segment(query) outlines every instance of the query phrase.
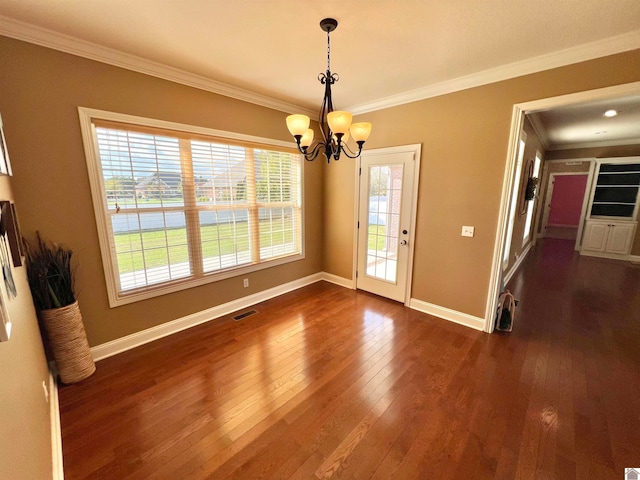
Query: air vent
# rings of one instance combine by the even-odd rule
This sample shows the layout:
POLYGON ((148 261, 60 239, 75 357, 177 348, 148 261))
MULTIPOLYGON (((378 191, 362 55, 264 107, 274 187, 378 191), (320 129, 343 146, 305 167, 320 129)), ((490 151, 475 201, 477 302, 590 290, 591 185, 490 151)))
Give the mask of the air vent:
POLYGON ((237 315, 233 317, 234 322, 235 321, 239 321, 245 318, 258 313, 256 310, 251 310, 237 315))

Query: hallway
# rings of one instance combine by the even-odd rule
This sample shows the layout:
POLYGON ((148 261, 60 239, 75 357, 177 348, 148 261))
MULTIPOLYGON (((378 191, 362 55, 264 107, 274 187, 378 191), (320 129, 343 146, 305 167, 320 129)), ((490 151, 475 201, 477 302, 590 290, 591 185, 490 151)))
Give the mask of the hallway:
POLYGON ((547 451, 538 451, 538 463, 557 456, 557 467, 567 466, 572 473, 565 476, 558 470, 556 478, 574 478, 571 458, 579 465, 590 465, 594 467, 591 478, 617 478, 624 469, 640 463, 640 266, 628 262, 581 256, 574 249, 574 240, 542 239, 507 286, 520 301, 513 332, 520 340, 529 342, 526 362, 535 362, 528 368, 523 368, 523 380, 532 381, 533 387, 529 410, 530 414, 540 411, 544 437, 539 445, 547 451))

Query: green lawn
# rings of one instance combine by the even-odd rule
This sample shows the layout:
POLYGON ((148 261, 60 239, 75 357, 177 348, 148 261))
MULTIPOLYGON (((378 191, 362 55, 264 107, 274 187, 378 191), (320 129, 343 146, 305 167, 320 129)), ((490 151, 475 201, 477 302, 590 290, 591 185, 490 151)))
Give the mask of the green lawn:
POLYGON ((382 225, 370 225, 368 232, 368 249, 371 250, 383 251, 386 246, 386 226, 382 225))
MULTIPOLYGON (((118 262, 118 269, 121 274, 150 268, 185 262, 188 262, 188 252, 186 228, 177 228, 164 231, 145 231, 141 233, 124 233, 115 235, 115 239, 118 262), (141 250, 144 245, 144 255, 141 250)), ((203 257, 208 258, 240 252, 250 252, 248 225, 246 221, 234 224, 209 225, 201 227, 201 234, 203 257)), ((273 228, 280 230, 269 231, 270 221, 261 221, 259 226, 261 248, 293 242, 293 221, 287 217, 284 222, 274 222, 273 228)))
MULTIPOLYGON (((188 252, 186 228, 177 228, 165 231, 146 231, 141 234, 137 233, 130 233, 116 234, 115 238, 119 273, 129 273, 140 269, 156 267, 179 263, 188 262, 188 252), (144 262, 142 249, 144 244, 144 262)), ((204 258, 216 257, 222 255, 250 251, 248 226, 247 222, 241 222, 234 224, 207 225, 201 228, 202 249, 204 258)), ((283 231, 281 223, 274 222, 274 228, 282 229, 269 234, 269 221, 260 221, 260 240, 262 248, 292 242, 293 238, 292 223, 291 219, 285 219, 283 231)), ((384 250, 386 243, 386 227, 382 225, 369 225, 368 250, 384 250)))

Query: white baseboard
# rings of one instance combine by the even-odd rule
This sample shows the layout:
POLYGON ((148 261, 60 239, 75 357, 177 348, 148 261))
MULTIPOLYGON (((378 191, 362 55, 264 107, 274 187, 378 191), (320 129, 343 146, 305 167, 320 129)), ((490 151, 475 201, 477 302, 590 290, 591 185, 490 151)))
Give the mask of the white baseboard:
MULTIPOLYGON (((324 272, 320 272, 315 274, 217 306, 176 319, 162 324, 91 348, 91 352, 94 360, 98 361, 197 325, 201 324, 283 294, 303 287, 322 280, 353 290, 356 286, 352 280, 324 272)), ((409 307, 460 324, 479 330, 484 330, 484 319, 432 304, 415 299, 411 299, 409 307)))
POLYGON ((483 331, 485 326, 485 319, 467 314, 454 310, 412 298, 410 301, 410 308, 465 326, 478 330, 483 331))
POLYGON ((628 259, 631 263, 637 264, 640 264, 640 255, 630 255, 629 254, 628 259))
POLYGON ((609 253, 593 251, 585 250, 580 250, 580 255, 584 256, 604 258, 614 260, 628 261, 632 262, 636 262, 640 260, 640 256, 636 256, 621 254, 609 253))
POLYGON ((353 280, 342 277, 332 274, 326 272, 322 272, 322 280, 341 286, 351 289, 355 289, 355 283, 353 280))
POLYGON ((503 278, 503 283, 505 287, 525 259, 527 255, 531 249, 533 244, 534 243, 530 242, 523 252, 520 255, 510 270, 505 274, 503 278))
POLYGON ((49 398, 50 412, 51 434, 52 456, 52 476, 53 480, 64 480, 63 459, 62 442, 59 405, 58 388, 56 379, 55 366, 50 365, 49 382, 49 398))
POLYGON ((136 347, 220 317, 255 304, 297 289, 325 279, 324 274, 321 272, 290 282, 229 302, 167 322, 162 324, 91 348, 91 352, 95 361, 101 360, 136 347))

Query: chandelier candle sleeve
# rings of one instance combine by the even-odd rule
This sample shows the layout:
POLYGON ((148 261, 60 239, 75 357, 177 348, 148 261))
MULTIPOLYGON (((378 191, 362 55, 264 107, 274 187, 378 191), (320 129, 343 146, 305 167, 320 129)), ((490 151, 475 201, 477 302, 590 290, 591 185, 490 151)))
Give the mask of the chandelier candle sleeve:
POLYGON ((314 131, 309 128, 310 120, 308 116, 297 114, 286 117, 287 128, 295 140, 299 151, 303 154, 306 160, 311 161, 315 160, 322 152, 329 163, 332 159, 339 160, 343 152, 347 157, 354 159, 360 156, 364 144, 370 134, 372 126, 370 122, 363 122, 352 124, 352 116, 350 112, 334 110, 332 98, 331 86, 340 79, 337 74, 331 72, 330 63, 330 33, 337 28, 338 23, 335 19, 327 18, 320 22, 321 29, 327 33, 327 68, 325 73, 320 73, 318 79, 325 89, 323 100, 321 105, 318 123, 322 137, 314 143, 314 131), (358 147, 357 152, 352 151, 347 144, 350 136, 354 139, 358 147))

